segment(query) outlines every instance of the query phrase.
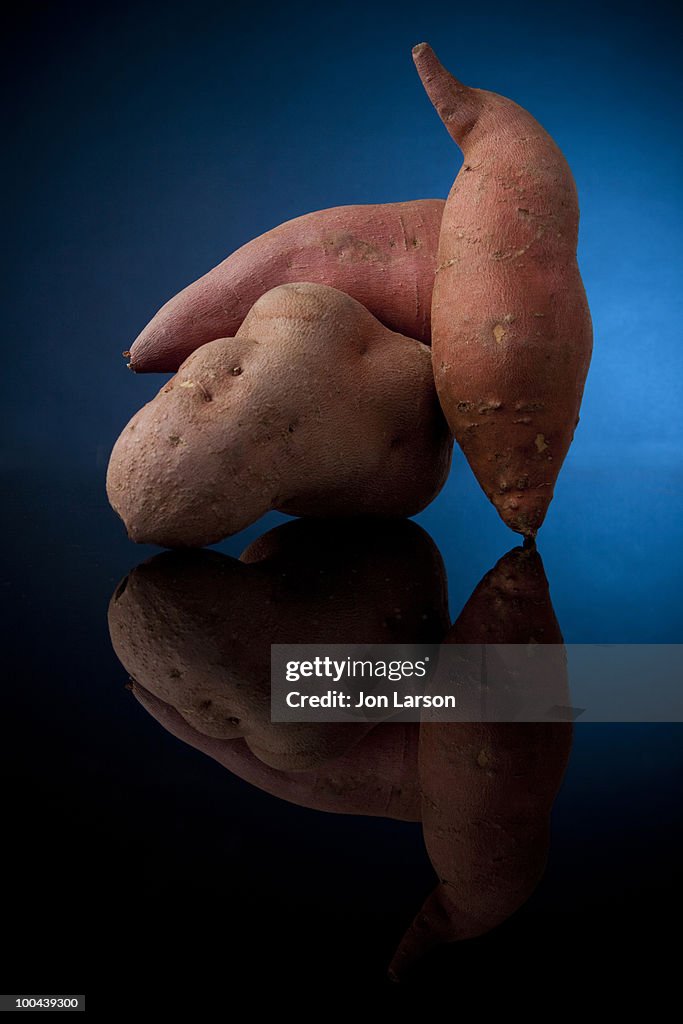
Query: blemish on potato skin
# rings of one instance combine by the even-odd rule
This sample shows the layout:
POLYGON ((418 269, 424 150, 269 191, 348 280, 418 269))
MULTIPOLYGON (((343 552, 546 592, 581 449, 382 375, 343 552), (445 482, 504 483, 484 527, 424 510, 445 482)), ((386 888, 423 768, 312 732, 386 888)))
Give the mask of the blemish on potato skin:
MULTIPOLYGON (((530 485, 529 477, 525 476, 517 478, 513 483, 505 479, 501 479, 499 483, 498 490, 500 494, 505 494, 509 491, 513 490, 518 491, 523 491, 529 489, 530 485)), ((512 507, 511 503, 509 507, 512 507)))
POLYGON ((489 754, 485 749, 481 749, 478 754, 476 760, 478 767, 483 768, 488 768, 491 763, 491 759, 489 754))
POLYGON ((538 452, 541 453, 546 450, 549 446, 545 439, 545 436, 540 433, 535 436, 535 445, 538 452))
POLYGON ((493 331, 493 335, 496 343, 500 344, 506 336, 506 327, 502 324, 499 323, 494 326, 493 331))
POLYGON ((209 402, 213 400, 213 397, 203 383, 192 380, 187 380, 179 383, 180 388, 191 390, 196 388, 205 402, 209 402))
POLYGON ((329 236, 321 241, 321 249, 326 256, 336 254, 338 261, 367 262, 384 262, 386 258, 384 253, 379 248, 349 232, 340 232, 329 236))
POLYGON ((489 400, 485 400, 480 403, 477 410, 480 415, 486 415, 492 412, 497 412, 503 408, 503 404, 500 400, 494 399, 489 400))
POLYGON ((545 402, 534 402, 532 401, 528 402, 520 401, 515 404, 514 408, 516 412, 525 413, 544 410, 545 406, 545 402))

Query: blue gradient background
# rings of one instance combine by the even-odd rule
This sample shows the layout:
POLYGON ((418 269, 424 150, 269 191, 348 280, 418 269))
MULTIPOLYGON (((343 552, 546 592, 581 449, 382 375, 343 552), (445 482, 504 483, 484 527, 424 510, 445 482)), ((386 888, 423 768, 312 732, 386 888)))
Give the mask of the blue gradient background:
MULTIPOLYGON (((330 817, 311 818, 227 779, 224 771, 165 735, 121 696, 122 671, 109 647, 104 611, 115 582, 152 550, 132 546, 104 498, 104 474, 111 445, 131 414, 158 390, 160 377, 127 374, 120 353, 165 300, 255 235, 308 210, 348 203, 381 202, 446 195, 461 160, 423 91, 410 60, 411 45, 426 38, 462 81, 506 94, 529 109, 557 139, 574 170, 581 202, 580 260, 594 320, 595 350, 577 434, 539 541, 558 617, 568 642, 683 641, 683 538, 681 221, 683 178, 681 19, 670 3, 574 3, 560 14, 549 5, 402 3, 257 5, 240 11, 200 0, 191 4, 28 3, 13 26, 3 73, 8 92, 10 158, 3 163, 5 320, 3 468, 8 635, 16 642, 11 703, 40 739, 43 761, 33 758, 23 774, 72 825, 92 857, 126 856, 126 829, 142 836, 139 885, 175 885, 181 862, 159 867, 174 842, 191 865, 202 862, 206 843, 233 849, 211 814, 229 792, 243 847, 259 869, 268 870, 266 848, 288 827, 306 858, 310 842, 323 860, 353 848, 352 863, 372 856, 386 868, 401 833, 406 864, 417 863, 420 843, 386 822, 352 824, 330 817), (188 833, 164 835, 181 801, 188 833)), ((551 915, 657 901, 680 863, 682 750, 678 728, 578 727, 571 769, 556 807, 554 860, 535 907, 551 915)), ((457 452, 449 485, 420 519, 439 545, 447 566, 453 619, 482 576, 514 543, 457 452)), ((282 516, 273 514, 219 547, 233 555, 282 516)), ((381 912, 394 897, 374 894, 381 912)), ((340 896, 336 913, 352 913, 340 896)))
MULTIPOLYGON (((461 160, 417 80, 409 53, 412 43, 426 38, 463 81, 502 92, 529 108, 557 139, 574 170, 582 206, 580 260, 594 320, 595 348, 579 428, 542 535, 542 549, 559 598, 569 564, 584 602, 603 587, 602 604, 618 588, 625 622, 596 624, 594 607, 578 617, 568 639, 621 639, 631 635, 652 599, 634 610, 617 578, 626 571, 659 594, 657 622, 643 624, 641 640, 670 639, 681 620, 662 600, 662 588, 670 593, 671 552, 681 548, 682 307, 680 265, 682 167, 680 20, 672 5, 617 3, 576 3, 561 17, 544 5, 490 3, 472 12, 452 4, 260 5, 252 12, 200 1, 194 4, 103 5, 96 12, 81 3, 30 4, 14 38, 8 73, 14 101, 9 131, 15 148, 5 193, 10 200, 5 227, 6 353, 2 383, 8 416, 3 457, 9 477, 44 474, 50 492, 81 486, 98 502, 110 446, 130 415, 159 388, 159 377, 125 374, 121 354, 162 302, 247 240, 290 217, 325 206, 446 195, 461 160)), ((450 560, 467 561, 461 604, 472 577, 484 572, 512 540, 457 453, 447 489, 422 519, 450 560)))

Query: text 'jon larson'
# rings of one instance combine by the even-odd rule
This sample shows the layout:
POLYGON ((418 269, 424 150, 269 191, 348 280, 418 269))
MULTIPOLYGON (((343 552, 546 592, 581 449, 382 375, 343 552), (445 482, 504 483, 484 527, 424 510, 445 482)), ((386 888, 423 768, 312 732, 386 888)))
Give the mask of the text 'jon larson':
POLYGON ((453 695, 404 695, 394 691, 393 700, 386 694, 369 694, 359 691, 354 700, 342 691, 328 690, 327 693, 311 695, 292 690, 286 694, 286 703, 291 708, 338 708, 342 709, 361 708, 455 708, 457 703, 453 695))

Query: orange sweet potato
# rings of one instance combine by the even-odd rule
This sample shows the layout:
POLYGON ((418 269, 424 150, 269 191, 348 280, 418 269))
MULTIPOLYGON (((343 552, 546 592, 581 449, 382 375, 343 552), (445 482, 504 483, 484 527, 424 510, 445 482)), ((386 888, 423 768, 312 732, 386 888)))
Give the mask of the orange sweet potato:
POLYGON ((543 523, 558 473, 574 435, 592 347, 591 319, 576 259, 579 213, 574 179, 558 146, 529 113, 502 95, 463 86, 444 69, 426 43, 413 50, 416 67, 427 92, 448 131, 464 153, 464 162, 447 200, 442 223, 432 306, 432 349, 437 389, 446 417, 479 482, 507 526, 531 537, 543 523))
POLYGON ((430 338, 430 309, 439 231, 444 202, 436 199, 388 204, 347 206, 322 210, 293 219, 248 242, 211 271, 168 301, 138 336, 129 352, 131 369, 138 372, 176 371, 187 356, 200 346, 215 339, 234 336, 248 312, 260 296, 276 286, 296 281, 330 285, 360 301, 389 329, 427 343, 430 338))
MULTIPOLYGON (((420 729, 419 764, 424 839, 439 882, 404 936, 389 969, 397 979, 438 944, 480 936, 504 921, 528 899, 543 873, 548 851, 550 812, 568 760, 572 731, 570 723, 451 723, 423 722, 420 729)), ((460 644, 552 644, 562 648, 562 636, 553 609, 541 559, 536 550, 517 548, 504 556, 479 584, 444 642, 460 644)))

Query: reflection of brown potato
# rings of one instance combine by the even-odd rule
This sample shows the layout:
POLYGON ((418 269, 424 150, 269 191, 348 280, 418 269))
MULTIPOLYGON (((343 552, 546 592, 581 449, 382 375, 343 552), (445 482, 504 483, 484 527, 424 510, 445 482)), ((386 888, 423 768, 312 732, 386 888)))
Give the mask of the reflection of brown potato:
POLYGON ((235 775, 261 790, 288 802, 313 809, 335 813, 385 817, 400 820, 417 821, 420 817, 420 798, 417 775, 418 723, 381 723, 364 736, 348 751, 307 771, 289 772, 272 768, 258 759, 243 739, 224 740, 205 736, 192 727, 178 712, 134 683, 132 689, 139 702, 168 732, 217 761, 235 775))
MULTIPOLYGON (((419 746, 419 776, 422 795, 423 832, 428 852, 440 882, 403 938, 390 968, 397 978, 434 945, 479 936, 504 921, 530 897, 544 870, 549 841, 549 816, 568 758, 571 740, 571 725, 522 723, 499 724, 422 723, 419 746)), ((561 632, 553 611, 542 562, 535 549, 516 548, 503 557, 478 586, 445 640, 449 643, 528 643, 562 644, 561 632)))
POLYGON ((134 569, 117 589, 110 604, 109 621, 112 642, 117 655, 140 686, 176 710, 198 733, 218 739, 244 738, 252 751, 266 764, 288 771, 305 770, 343 753, 359 741, 371 725, 332 723, 277 724, 270 721, 270 644, 275 643, 360 643, 439 642, 448 626, 445 574, 439 553, 427 535, 414 523, 403 521, 376 523, 318 523, 301 520, 276 528, 247 549, 239 561, 211 551, 162 554, 134 569))

